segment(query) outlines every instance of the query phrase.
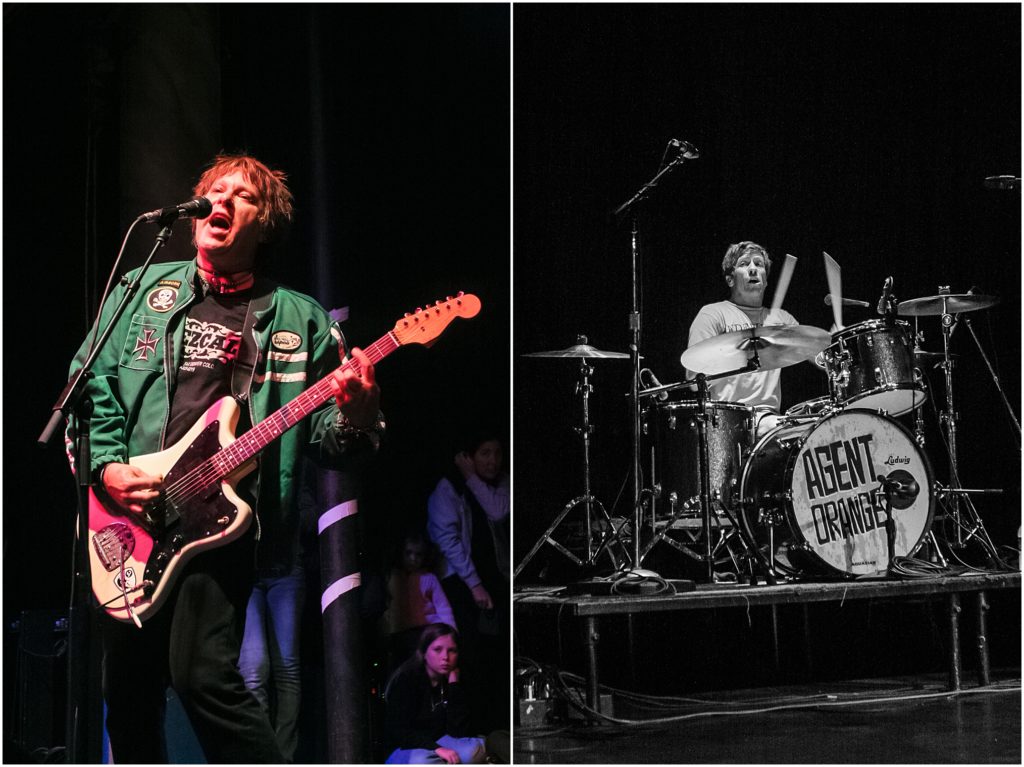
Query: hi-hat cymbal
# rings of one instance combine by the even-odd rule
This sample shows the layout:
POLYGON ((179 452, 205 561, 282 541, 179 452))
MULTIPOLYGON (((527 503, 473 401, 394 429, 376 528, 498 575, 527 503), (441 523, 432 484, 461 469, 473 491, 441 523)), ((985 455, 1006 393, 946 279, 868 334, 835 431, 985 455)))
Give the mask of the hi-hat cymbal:
POLYGON ((743 368, 753 356, 756 346, 760 370, 780 368, 810 359, 831 344, 831 334, 823 329, 802 325, 778 325, 746 329, 722 334, 702 341, 687 349, 682 356, 682 363, 689 370, 710 375, 743 368))
POLYGON ((925 297, 907 300, 900 303, 897 310, 899 316, 922 316, 941 315, 945 313, 956 313, 973 311, 987 308, 999 303, 999 297, 969 294, 950 294, 925 297))
POLYGON ((628 359, 630 354, 600 350, 592 346, 585 344, 577 344, 562 350, 557 350, 524 354, 523 357, 566 358, 607 359, 628 359))

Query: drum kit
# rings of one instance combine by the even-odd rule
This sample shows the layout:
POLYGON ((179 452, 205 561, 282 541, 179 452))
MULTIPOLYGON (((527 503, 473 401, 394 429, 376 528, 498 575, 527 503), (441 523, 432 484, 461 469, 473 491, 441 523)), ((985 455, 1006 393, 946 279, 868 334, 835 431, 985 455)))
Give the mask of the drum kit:
MULTIPOLYGON (((944 507, 955 523, 956 539, 946 545, 964 546, 959 497, 1001 490, 963 490, 958 480, 953 382, 954 357, 948 345, 960 315, 995 306, 998 298, 970 293, 951 294, 942 286, 937 295, 898 302, 893 299, 879 303, 881 316, 830 332, 806 325, 765 326, 725 333, 693 345, 681 356, 684 367, 696 377, 666 386, 657 382, 638 392, 642 423, 639 450, 643 479, 635 524, 616 527, 603 506, 591 495, 589 453, 590 426, 588 402, 593 363, 630 357, 588 346, 584 337, 568 349, 524 355, 539 358, 579 359, 582 426, 576 429, 584 443, 584 494, 568 503, 515 571, 517 576, 544 544, 550 544, 578 565, 593 565, 606 553, 617 568, 624 558, 636 570, 655 545, 663 541, 703 563, 706 581, 716 581, 715 565, 731 558, 739 576, 762 577, 769 583, 794 578, 893 576, 894 563, 927 547, 937 561, 947 565, 931 529, 937 499, 949 499, 944 507), (788 366, 812 360, 827 376, 828 393, 767 419, 766 409, 710 399, 708 383, 721 378, 788 366), (948 488, 936 482, 924 445, 922 407, 930 393, 921 369, 928 362, 945 371, 946 410, 939 415, 950 460, 948 488), (583 509, 586 555, 577 556, 553 536, 574 509, 583 509), (933 353, 920 350, 920 336, 904 318, 941 317, 945 351, 933 353), (670 391, 695 390, 697 399, 671 399, 670 391), (914 432, 894 418, 915 415, 914 432), (689 530, 689 538, 681 541, 669 536, 672 530, 689 530), (634 535, 632 552, 622 539, 634 535), (650 536, 641 550, 641 534, 650 536)), ((970 524, 982 527, 976 514, 970 524)))

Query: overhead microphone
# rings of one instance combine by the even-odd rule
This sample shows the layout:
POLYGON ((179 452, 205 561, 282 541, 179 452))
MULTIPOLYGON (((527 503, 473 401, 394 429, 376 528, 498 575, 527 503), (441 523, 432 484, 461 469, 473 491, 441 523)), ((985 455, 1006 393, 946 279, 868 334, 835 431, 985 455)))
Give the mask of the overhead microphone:
POLYGON ((886 279, 883 285, 882 294, 879 300, 876 310, 879 315, 887 314, 891 312, 892 296, 891 290, 893 283, 893 279, 891 275, 886 279))
POLYGON ((672 139, 668 142, 670 146, 680 149, 681 156, 686 159, 696 159, 700 157, 700 153, 698 149, 688 142, 676 139, 672 139))
POLYGON ((138 220, 144 223, 171 223, 179 218, 193 218, 202 219, 208 217, 212 211, 212 202, 204 196, 197 196, 180 204, 155 210, 142 214, 138 220))
MULTIPOLYGON (((650 368, 643 368, 640 372, 642 378, 646 372, 650 387, 659 387, 663 385, 650 368)), ((657 398, 663 401, 668 399, 668 391, 662 391, 657 394, 657 398)))
MULTIPOLYGON (((846 306, 868 307, 870 306, 869 302, 847 298, 841 298, 841 305, 846 306)), ((833 302, 831 294, 826 294, 824 298, 824 303, 829 306, 833 306, 833 302)))

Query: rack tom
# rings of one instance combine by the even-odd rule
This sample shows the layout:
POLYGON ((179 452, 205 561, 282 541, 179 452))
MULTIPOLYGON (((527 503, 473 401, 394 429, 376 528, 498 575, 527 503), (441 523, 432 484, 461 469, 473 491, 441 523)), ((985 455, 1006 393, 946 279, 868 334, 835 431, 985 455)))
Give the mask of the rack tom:
POLYGON ((838 409, 858 408, 882 411, 894 416, 906 414, 921 406, 927 398, 921 374, 914 361, 912 334, 908 323, 903 321, 867 320, 832 334, 833 342, 824 352, 824 364, 829 377, 830 394, 838 409))

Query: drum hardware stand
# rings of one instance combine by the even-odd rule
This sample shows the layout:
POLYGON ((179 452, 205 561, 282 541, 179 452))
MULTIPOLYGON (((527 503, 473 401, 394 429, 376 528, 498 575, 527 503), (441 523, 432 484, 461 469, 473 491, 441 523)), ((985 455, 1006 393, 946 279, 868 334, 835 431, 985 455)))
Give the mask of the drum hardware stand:
MULTIPOLYGON (((517 577, 546 542, 580 567, 594 565, 600 554, 614 542, 619 540, 619 535, 612 524, 611 518, 601 503, 591 495, 589 447, 590 443, 590 435, 594 432, 589 417, 589 397, 594 388, 588 381, 594 371, 585 358, 580 358, 580 381, 576 384, 575 394, 580 396, 583 416, 582 425, 573 429, 581 436, 583 446, 584 486, 583 495, 575 498, 566 505, 523 560, 514 571, 513 577, 517 577), (586 561, 582 560, 551 536, 570 512, 579 505, 584 507, 585 526, 586 530, 585 537, 587 550, 586 561), (593 547, 592 526, 593 515, 592 510, 596 507, 607 526, 602 532, 601 540, 596 549, 593 547)), ((578 336, 579 344, 585 344, 587 340, 585 336, 578 336)))
POLYGON ((1021 426, 1000 384, 999 378, 992 366, 973 328, 970 318, 966 317, 962 318, 966 325, 979 351, 1005 407, 1018 436, 1018 449, 1020 449, 1021 426))
MULTIPOLYGON (((925 426, 923 410, 924 410, 924 402, 920 407, 915 408, 915 421, 914 438, 919 447, 925 448, 925 426)), ((912 356, 916 366, 923 338, 923 333, 917 331, 917 317, 915 317, 915 324, 914 345, 912 351, 912 356)))
MULTIPOLYGON (((950 341, 955 318, 949 311, 943 299, 943 311, 941 317, 944 353, 942 367, 945 375, 946 401, 946 409, 939 414, 940 425, 944 428, 947 438, 947 447, 950 463, 951 482, 959 486, 956 434, 956 413, 954 408, 953 385, 953 372, 954 363, 950 354, 950 341)), ((965 545, 962 533, 960 514, 960 502, 958 494, 953 494, 950 510, 955 525, 955 541, 949 544, 955 548, 962 549, 965 545)), ((949 294, 949 286, 938 286, 938 292, 940 296, 949 294)))

